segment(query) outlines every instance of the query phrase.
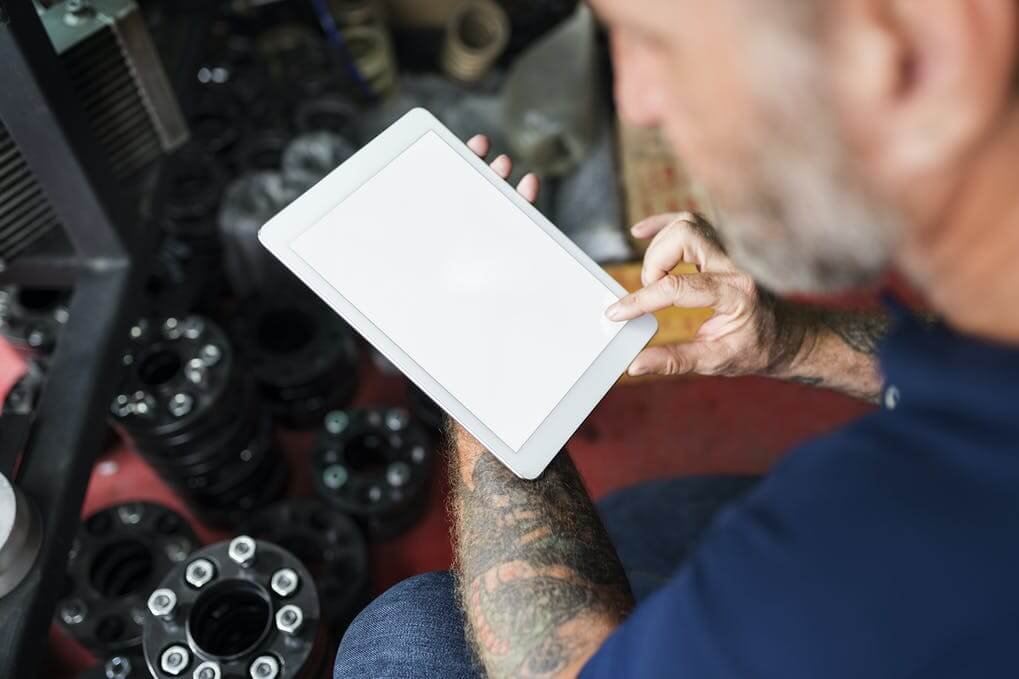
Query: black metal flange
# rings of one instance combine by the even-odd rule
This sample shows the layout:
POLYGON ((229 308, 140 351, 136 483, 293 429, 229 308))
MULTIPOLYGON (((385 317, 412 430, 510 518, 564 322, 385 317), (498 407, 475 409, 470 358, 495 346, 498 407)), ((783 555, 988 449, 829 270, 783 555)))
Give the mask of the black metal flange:
POLYGON ((299 132, 305 133, 310 132, 328 131, 346 138, 353 134, 356 129, 356 123, 358 112, 355 106, 345 98, 334 96, 325 96, 301 101, 295 109, 295 124, 299 132))
POLYGON ((423 515, 434 452, 434 444, 427 431, 402 408, 368 410, 332 411, 326 414, 313 457, 312 470, 316 490, 325 501, 356 518, 371 541, 387 540, 407 530, 423 515))
POLYGON ((279 545, 297 556, 313 574, 323 607, 323 615, 334 636, 340 635, 370 599, 369 562, 367 547, 362 532, 351 518, 314 497, 284 500, 262 510, 241 525, 242 532, 279 545))
POLYGON ((131 502, 102 509, 84 520, 70 552, 66 581, 57 607, 56 622, 81 644, 101 657, 141 648, 142 628, 149 593, 175 565, 182 563, 199 544, 194 532, 182 517, 165 506, 143 502, 131 502))
POLYGON ((171 157, 161 178, 161 226, 165 233, 208 251, 216 249, 217 227, 216 220, 220 202, 226 185, 226 175, 224 169, 213 156, 195 145, 191 145, 180 150, 171 157))
POLYGON ((248 134, 238 146, 234 154, 234 164, 238 172, 277 171, 281 168, 282 155, 285 148, 290 141, 291 135, 288 130, 261 129, 248 134))
POLYGON ((358 382, 358 346, 353 332, 338 316, 320 302, 306 295, 297 295, 289 299, 260 297, 250 298, 240 305, 236 314, 233 334, 239 352, 250 367, 274 416, 284 425, 295 429, 317 425, 328 409, 345 406, 354 395, 358 382))
POLYGON ((180 318, 173 317, 139 322, 131 330, 131 341, 124 355, 122 382, 111 403, 111 418, 158 473, 183 496, 205 521, 228 526, 247 512, 270 503, 282 494, 287 478, 285 458, 274 447, 271 422, 253 378, 239 362, 225 334, 217 326, 199 315, 180 318))
POLYGON ((24 356, 47 356, 52 352, 60 333, 68 318, 69 291, 58 289, 20 287, 11 285, 0 288, 0 335, 6 338, 15 349, 24 356))
POLYGON ((310 572, 294 555, 275 544, 244 535, 201 549, 169 573, 150 594, 144 622, 144 656, 153 678, 166 679, 183 676, 204 679, 236 679, 254 677, 261 679, 307 679, 319 671, 325 656, 325 639, 318 594, 310 572))

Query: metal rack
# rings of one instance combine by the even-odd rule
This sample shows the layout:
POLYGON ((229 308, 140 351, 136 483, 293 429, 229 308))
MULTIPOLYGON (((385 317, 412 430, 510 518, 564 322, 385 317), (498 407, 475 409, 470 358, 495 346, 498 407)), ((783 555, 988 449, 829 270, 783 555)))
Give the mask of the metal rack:
POLYGON ((74 287, 69 319, 54 354, 31 435, 23 442, 19 461, 16 450, 0 451, 0 473, 13 480, 40 513, 44 532, 43 544, 30 573, 16 589, 0 599, 0 677, 38 677, 51 622, 90 473, 105 433, 104 422, 122 345, 133 317, 144 271, 142 257, 148 236, 128 199, 115 184, 114 175, 93 134, 40 21, 32 0, 0 0, 0 61, 3 65, 4 92, 0 96, 0 120, 18 147, 65 229, 3 266, 0 283, 74 287))

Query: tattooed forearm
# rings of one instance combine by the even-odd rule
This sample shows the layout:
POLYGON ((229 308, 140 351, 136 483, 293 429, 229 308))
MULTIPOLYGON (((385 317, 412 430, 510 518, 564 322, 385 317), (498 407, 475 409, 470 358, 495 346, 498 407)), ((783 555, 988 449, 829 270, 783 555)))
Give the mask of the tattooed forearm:
POLYGON ((875 401, 879 398, 883 384, 876 355, 878 346, 888 329, 888 319, 879 313, 847 312, 794 304, 775 298, 764 293, 760 303, 770 306, 771 313, 763 315, 772 322, 760 328, 762 345, 772 347, 766 374, 799 383, 830 388, 864 400, 875 401))
POLYGON ((564 450, 537 481, 519 480, 461 429, 452 432, 454 455, 452 493, 457 574, 468 625, 468 635, 490 677, 548 677, 573 676, 633 605, 626 577, 573 464, 564 450))
POLYGON ((821 321, 827 329, 834 333, 848 346, 856 352, 872 355, 876 354, 880 341, 887 335, 889 324, 888 320, 884 315, 875 314, 827 312, 821 316, 821 321))

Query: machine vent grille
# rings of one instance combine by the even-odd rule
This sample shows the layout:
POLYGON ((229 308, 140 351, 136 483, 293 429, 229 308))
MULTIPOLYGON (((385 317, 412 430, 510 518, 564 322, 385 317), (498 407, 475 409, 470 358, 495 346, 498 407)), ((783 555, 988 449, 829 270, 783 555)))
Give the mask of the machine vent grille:
POLYGON ((60 55, 86 114, 89 118, 99 142, 107 151, 113 170, 118 177, 125 178, 159 157, 162 152, 162 146, 126 57, 114 32, 105 27, 60 55))
POLYGON ((8 261, 53 229, 59 226, 59 222, 41 188, 6 129, 0 123, 0 262, 8 261))

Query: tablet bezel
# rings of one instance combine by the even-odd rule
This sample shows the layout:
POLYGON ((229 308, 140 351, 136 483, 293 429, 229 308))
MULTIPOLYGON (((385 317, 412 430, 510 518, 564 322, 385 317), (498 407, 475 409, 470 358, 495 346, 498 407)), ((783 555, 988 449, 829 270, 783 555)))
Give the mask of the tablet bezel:
POLYGON ((622 298, 628 292, 580 249, 427 110, 417 107, 406 114, 264 225, 258 233, 261 243, 415 384, 455 419, 516 475, 526 479, 538 477, 657 330, 657 323, 651 314, 627 322, 538 427, 518 450, 513 450, 337 291, 291 247, 293 241, 428 132, 433 131, 615 295, 622 298))

